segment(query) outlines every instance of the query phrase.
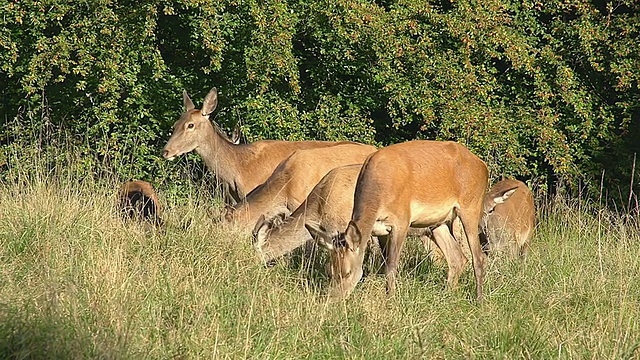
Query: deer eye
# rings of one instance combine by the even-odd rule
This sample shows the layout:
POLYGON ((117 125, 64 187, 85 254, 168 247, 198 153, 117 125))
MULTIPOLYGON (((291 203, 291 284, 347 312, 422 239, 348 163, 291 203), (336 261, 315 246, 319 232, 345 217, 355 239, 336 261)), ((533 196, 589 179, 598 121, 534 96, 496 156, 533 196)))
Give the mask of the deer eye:
POLYGON ((194 123, 189 123, 187 126, 188 129, 193 129, 194 127, 194 123))

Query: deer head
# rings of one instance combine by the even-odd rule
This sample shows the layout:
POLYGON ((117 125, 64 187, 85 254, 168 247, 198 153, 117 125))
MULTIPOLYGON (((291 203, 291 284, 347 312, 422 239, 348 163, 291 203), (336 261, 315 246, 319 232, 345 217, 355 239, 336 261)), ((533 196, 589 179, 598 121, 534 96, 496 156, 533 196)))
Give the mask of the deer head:
POLYGON ((361 243, 362 235, 356 224, 352 220, 348 226, 346 232, 334 238, 329 237, 325 232, 307 228, 310 233, 314 233, 318 235, 317 241, 319 245, 329 250, 330 254, 329 262, 325 265, 325 271, 330 280, 330 287, 328 293, 329 297, 334 298, 343 298, 353 290, 362 277, 363 273, 364 250, 361 243))
POLYGON ((197 110, 185 90, 183 96, 184 105, 186 110, 174 125, 172 135, 163 150, 163 157, 168 160, 172 160, 180 155, 194 150, 210 141, 212 126, 209 117, 216 107, 218 101, 217 90, 214 86, 210 91, 205 98, 201 110, 197 110))
POLYGON ((498 193, 491 192, 486 195, 483 204, 483 216, 481 222, 481 228, 484 229, 486 228, 487 221, 489 217, 493 214, 497 205, 502 204, 510 198, 518 189, 518 187, 514 187, 508 189, 497 192, 498 193))

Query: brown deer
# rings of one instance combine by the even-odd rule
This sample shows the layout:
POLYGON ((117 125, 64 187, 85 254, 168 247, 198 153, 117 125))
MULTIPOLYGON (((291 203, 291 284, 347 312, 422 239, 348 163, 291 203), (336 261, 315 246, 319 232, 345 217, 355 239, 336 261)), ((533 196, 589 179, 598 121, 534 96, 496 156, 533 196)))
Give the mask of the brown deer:
MULTIPOLYGON (((358 175, 363 164, 352 164, 338 167, 328 172, 312 190, 303 203, 283 222, 269 222, 261 215, 253 231, 254 245, 265 264, 296 249, 304 244, 317 239, 319 244, 327 248, 332 248, 331 243, 326 240, 337 236, 348 224, 353 208, 354 194, 358 175)), ((424 229, 416 229, 412 228, 410 232, 414 236, 421 236, 423 242, 431 241, 424 229)))
POLYGON ((205 98, 201 109, 196 109, 193 103, 186 92, 183 93, 183 99, 186 110, 174 125, 172 135, 163 149, 163 157, 168 160, 172 160, 180 155, 194 150, 203 158, 208 169, 217 175, 223 184, 227 184, 232 196, 235 201, 240 201, 252 190, 265 181, 279 164, 298 149, 307 149, 333 146, 351 142, 305 141, 286 141, 264 140, 246 144, 234 144, 217 126, 208 119, 216 107, 218 99, 216 88, 212 88, 205 98))
POLYGON ((226 221, 249 230, 257 223, 258 219, 262 216, 269 221, 278 216, 288 216, 304 202, 307 196, 318 182, 330 171, 339 166, 361 163, 372 153, 376 151, 376 147, 355 143, 347 143, 330 147, 297 151, 279 165, 273 173, 265 182, 248 194, 245 200, 227 209, 226 221))
POLYGON ((388 294, 394 294, 399 256, 410 226, 432 228, 435 239, 448 239, 442 246, 450 267, 447 282, 450 287, 455 287, 466 262, 459 243, 452 237, 449 224, 456 219, 460 220, 471 251, 476 282, 477 299, 480 303, 483 297, 484 257, 477 230, 481 219, 483 202, 488 182, 488 170, 485 163, 463 146, 455 142, 423 141, 416 140, 382 148, 367 158, 358 176, 351 219, 345 231, 330 241, 330 264, 331 286, 329 292, 330 297, 345 297, 352 291, 362 276, 362 267, 366 245, 371 235, 378 236, 384 259, 388 294))
POLYGON ((122 185, 118 193, 118 197, 119 201, 118 206, 123 216, 130 219, 138 219, 148 221, 157 226, 161 226, 162 222, 161 218, 162 214, 162 209, 156 193, 151 184, 145 181, 136 180, 127 182, 122 185))
POLYGON ((338 167, 328 172, 312 190, 303 203, 281 224, 267 221, 262 215, 253 230, 254 246, 266 263, 296 249, 309 241, 313 241, 313 230, 332 233, 332 231, 338 232, 344 229, 350 218, 353 202, 353 197, 357 176, 363 164, 352 164, 338 167))
POLYGON ((512 179, 504 179, 493 186, 484 198, 484 216, 481 223, 481 236, 486 237, 489 253, 507 253, 512 257, 527 255, 529 244, 535 228, 535 212, 533 195, 527 185, 520 181, 512 179))

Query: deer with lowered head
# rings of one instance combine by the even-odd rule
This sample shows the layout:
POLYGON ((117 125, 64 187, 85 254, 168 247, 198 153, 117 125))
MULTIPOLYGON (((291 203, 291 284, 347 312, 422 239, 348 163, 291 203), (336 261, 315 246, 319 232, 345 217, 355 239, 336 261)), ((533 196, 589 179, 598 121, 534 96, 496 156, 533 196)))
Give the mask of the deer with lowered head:
POLYGON ((225 220, 248 230, 252 230, 261 217, 269 221, 279 216, 287 217, 303 202, 314 187, 328 172, 337 167, 345 165, 362 163, 371 154, 377 150, 373 146, 355 143, 343 143, 335 146, 315 149, 299 150, 295 152, 278 166, 271 176, 262 184, 248 194, 245 200, 227 209, 225 220))
POLYGON ((484 201, 484 216, 481 223, 481 235, 486 238, 489 253, 507 253, 510 257, 523 256, 527 254, 529 243, 535 228, 535 210, 532 192, 523 182, 512 179, 504 179, 493 186, 486 195, 484 201))
POLYGON ((445 239, 451 247, 444 255, 452 258, 447 282, 450 287, 456 287, 465 262, 461 247, 451 238, 450 223, 459 218, 470 249, 476 282, 477 301, 482 302, 485 257, 477 234, 482 214, 483 199, 488 185, 488 170, 486 164, 462 145, 454 142, 417 140, 392 145, 377 151, 367 158, 358 176, 354 198, 354 205, 351 218, 344 232, 326 241, 331 249, 329 264, 331 280, 329 292, 330 297, 342 298, 350 294, 362 277, 364 254, 370 236, 377 236, 383 253, 388 294, 394 294, 399 258, 409 227, 427 227, 432 229, 435 237, 445 239))
MULTIPOLYGON (((276 221, 267 221, 264 216, 259 219, 253 231, 254 246, 265 263, 269 262, 292 251, 306 243, 316 239, 321 246, 332 249, 331 239, 344 230, 349 222, 353 208, 354 194, 358 175, 362 167, 362 163, 337 167, 325 175, 322 179, 312 190, 305 200, 284 222, 276 221)), ((413 236, 420 236, 425 246, 429 246, 431 241, 429 230, 412 228, 409 233, 413 236)), ((451 243, 449 237, 436 240, 445 251, 451 246, 456 246, 458 243, 451 243)), ((458 259, 466 262, 466 259, 458 259)))
POLYGON ((124 217, 132 219, 138 219, 148 221, 157 226, 162 225, 162 209, 156 193, 151 184, 145 181, 136 180, 124 183, 120 188, 118 194, 118 207, 124 217))
POLYGON ((264 262, 268 262, 294 250, 309 241, 314 239, 313 230, 328 232, 343 230, 349 220, 353 203, 353 196, 356 180, 362 164, 355 164, 337 167, 326 174, 312 190, 305 200, 291 215, 281 223, 266 220, 264 216, 260 217, 253 231, 254 245, 264 262))
POLYGON ((301 149, 328 147, 347 142, 311 141, 287 141, 263 140, 245 144, 235 144, 210 120, 210 116, 217 106, 218 98, 217 88, 212 88, 205 98, 201 109, 197 109, 185 91, 183 95, 184 106, 186 110, 173 127, 173 133, 163 149, 163 157, 168 160, 172 160, 180 155, 194 150, 203 158, 208 169, 214 173, 229 189, 233 198, 237 202, 241 200, 251 191, 266 180, 278 165, 295 151, 301 149))

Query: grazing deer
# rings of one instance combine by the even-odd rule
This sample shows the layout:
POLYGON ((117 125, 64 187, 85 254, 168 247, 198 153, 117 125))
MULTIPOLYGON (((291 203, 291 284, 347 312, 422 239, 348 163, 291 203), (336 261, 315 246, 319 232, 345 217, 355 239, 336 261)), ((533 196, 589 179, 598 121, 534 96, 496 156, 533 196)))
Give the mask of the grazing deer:
POLYGON ((313 240, 314 231, 338 232, 344 229, 350 218, 353 202, 353 197, 357 176, 363 164, 355 164, 337 167, 326 174, 312 190, 303 203, 281 224, 267 221, 262 215, 253 230, 254 245, 264 261, 268 262, 290 252, 309 241, 313 240))
POLYGON ((231 195, 235 201, 239 202, 252 190, 265 181, 271 174, 277 165, 299 149, 307 149, 333 146, 351 142, 305 141, 298 141, 292 142, 286 141, 264 140, 246 144, 235 144, 213 123, 208 119, 216 107, 218 99, 216 88, 212 88, 205 98, 201 109, 196 109, 193 103, 186 92, 183 93, 183 99, 186 110, 174 125, 172 135, 163 149, 163 157, 168 160, 172 160, 182 154, 195 150, 204 160, 208 169, 214 173, 223 183, 228 185, 231 195))
POLYGON ((281 163, 267 180, 247 195, 246 199, 232 207, 227 208, 226 221, 250 230, 257 222, 262 215, 268 221, 278 216, 288 216, 304 202, 306 198, 316 184, 330 171, 339 166, 362 163, 370 154, 376 151, 376 147, 354 143, 347 143, 330 147, 295 151, 288 159, 281 163))
POLYGON ((161 226, 162 222, 161 218, 162 214, 162 209, 157 196, 151 184, 145 181, 136 180, 124 183, 121 187, 118 194, 119 202, 119 208, 125 218, 138 219, 148 221, 157 226, 161 226))
MULTIPOLYGON (((337 236, 348 224, 353 208, 354 194, 358 175, 363 164, 352 164, 338 167, 328 172, 312 190, 303 203, 283 222, 269 222, 262 215, 253 230, 254 246, 265 263, 288 253, 308 242, 317 239, 319 244, 327 248, 332 248, 331 243, 326 240, 337 236)), ((411 236, 421 236, 423 242, 431 241, 423 229, 417 229, 411 228, 411 236)))
POLYGON ((466 262, 459 243, 452 237, 449 225, 456 219, 460 220, 471 251, 476 282, 477 298, 480 303, 483 297, 484 257, 477 230, 481 219, 483 201, 488 182, 488 170, 484 162, 462 145, 454 142, 426 141, 411 141, 382 148, 368 157, 358 177, 351 220, 343 233, 326 242, 330 250, 330 263, 331 287, 328 294, 332 297, 345 297, 352 291, 362 276, 362 267, 366 245, 371 235, 378 237, 384 258, 388 294, 394 294, 399 256, 410 226, 431 228, 436 241, 444 240, 441 247, 449 265, 448 286, 455 287, 466 262))
POLYGON ((528 250, 530 240, 535 228, 535 212, 533 195, 527 185, 520 181, 511 179, 504 179, 493 186, 484 198, 484 216, 481 223, 481 236, 486 237, 489 253, 499 253, 506 252, 512 257, 525 256, 528 250))

